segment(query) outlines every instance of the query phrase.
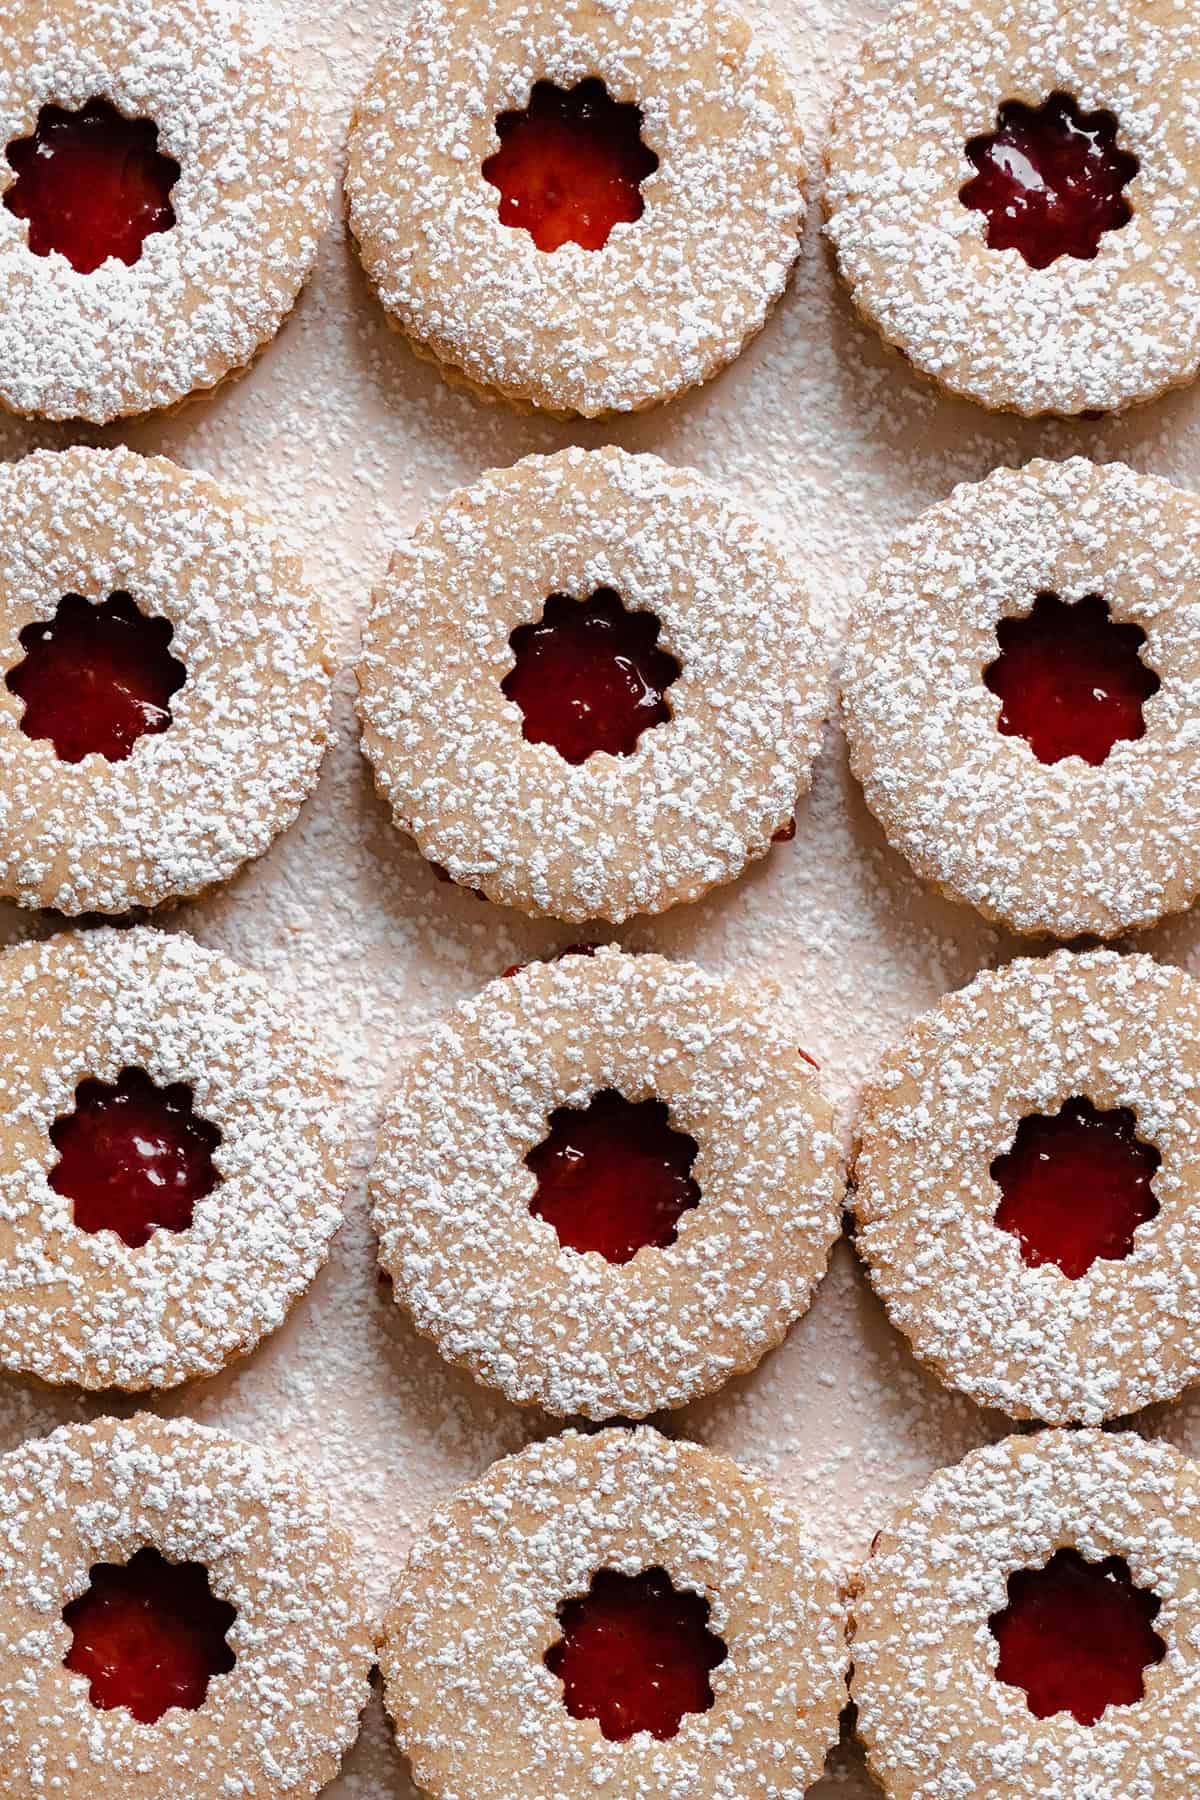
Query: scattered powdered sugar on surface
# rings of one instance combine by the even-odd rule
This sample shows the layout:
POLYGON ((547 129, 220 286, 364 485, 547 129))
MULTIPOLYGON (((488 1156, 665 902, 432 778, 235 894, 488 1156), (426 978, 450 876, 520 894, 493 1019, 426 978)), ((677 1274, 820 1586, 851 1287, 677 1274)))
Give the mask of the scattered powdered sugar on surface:
POLYGON ((1194 8, 1168 3, 1131 9, 1121 0, 1093 0, 1081 7, 1050 0, 901 0, 862 66, 855 66, 839 105, 831 147, 828 234, 863 310, 914 364, 959 391, 1030 412, 1117 408, 1192 377, 1200 363, 1200 112, 1196 62, 1200 46, 1194 8), (983 215, 960 204, 959 190, 972 174, 964 149, 969 139, 995 130, 998 105, 1015 97, 1037 106, 1053 91, 1068 91, 1084 110, 1106 109, 1118 117, 1121 144, 1141 165, 1128 193, 1134 214, 1126 227, 1105 234, 1101 253, 1091 260, 1062 256, 1041 271, 1030 268, 1018 250, 987 250, 983 215))
MULTIPOLYGON (((667 408, 601 427, 519 416, 451 391, 387 328, 340 233, 331 233, 292 321, 245 378, 171 416, 101 433, 0 421, 3 454, 90 438, 164 452, 252 496, 304 553, 310 580, 335 613, 344 663, 396 540, 453 488, 526 454, 612 441, 697 467, 773 517, 824 625, 840 637, 853 597, 895 533, 959 482, 1038 456, 1090 455, 1200 486, 1200 391, 1186 390, 1118 420, 1040 424, 987 415, 916 380, 853 318, 811 224, 794 286, 761 336, 719 381, 667 408)), ((434 1020, 510 963, 577 941, 580 929, 538 925, 435 881, 415 850, 393 830, 354 743, 349 677, 339 687, 340 742, 298 823, 231 883, 169 919, 272 979, 294 1014, 310 1016, 340 1064, 363 1174, 388 1087, 434 1020)), ((325 1272, 275 1335, 230 1372, 156 1402, 156 1410, 197 1416, 291 1458, 328 1492, 382 1598, 430 1506, 497 1456, 558 1426, 512 1407, 443 1364, 379 1287, 361 1191, 325 1272)), ((793 841, 699 904, 621 929, 623 943, 774 980, 846 1128, 857 1088, 917 1013, 1016 946, 969 911, 928 896, 868 816, 832 726, 793 841)), ((842 1244, 809 1312, 756 1371, 669 1419, 669 1427, 760 1466, 797 1507, 807 1530, 841 1564, 863 1553, 885 1516, 927 1473, 1009 1427, 918 1369, 842 1244)), ((405 0, 366 10, 355 0, 262 0, 263 25, 301 60, 334 134, 343 133, 355 95, 405 0)), ((881 0, 760 0, 755 12, 791 58, 811 155, 822 143, 834 91, 863 32, 883 15, 881 0)), ((331 1800, 411 1800, 412 1788, 375 1709, 331 1800)), ((10 1446, 67 1418, 132 1410, 132 1401, 35 1394, 10 1381, 0 1391, 0 1443, 10 1446)), ((1200 919, 1185 914, 1139 939, 1139 947, 1200 969, 1200 919)), ((865 1800, 876 1792, 848 1749, 814 1791, 817 1800, 865 1800)), ((1200 1409, 1188 1399, 1138 1422, 1200 1452, 1200 1409)), ((58 925, 6 906, 0 934, 9 940, 58 925)))
POLYGON ((1081 1800, 1187 1800, 1200 1782, 1200 1680, 1194 1647, 1200 1628, 1200 1494, 1195 1466, 1162 1444, 1147 1443, 1132 1434, 1049 1432, 984 1448, 935 1478, 892 1529, 885 1528, 862 1577, 854 1644, 854 1690, 873 1761, 900 1800, 964 1800, 983 1794, 1026 1800, 1069 1794, 1081 1800), (1154 1629, 1167 1646, 1163 1660, 1143 1671, 1144 1698, 1135 1705, 1109 1705, 1093 1726, 1080 1725, 1068 1712, 1037 1720, 1021 1687, 995 1679, 998 1646, 987 1619, 1006 1605, 1006 1577, 1015 1570, 1042 1567, 1060 1547, 1072 1547, 1093 1564, 1115 1555, 1127 1562, 1133 1582, 1160 1598, 1154 1629))

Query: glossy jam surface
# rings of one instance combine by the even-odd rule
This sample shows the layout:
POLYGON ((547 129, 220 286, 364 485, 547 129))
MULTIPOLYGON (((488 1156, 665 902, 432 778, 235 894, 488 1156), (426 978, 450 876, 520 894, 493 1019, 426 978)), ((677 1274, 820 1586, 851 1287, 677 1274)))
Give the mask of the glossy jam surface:
POLYGON ((169 701, 186 680, 185 666, 167 651, 174 629, 166 618, 145 616, 128 594, 120 591, 97 605, 71 593, 62 598, 52 621, 28 624, 18 637, 25 656, 5 677, 6 687, 25 703, 19 725, 27 737, 52 741, 58 760, 74 764, 94 752, 113 762, 125 760, 140 736, 164 732, 172 722, 169 701))
POLYGON ((605 1739, 624 1741, 643 1731, 663 1741, 677 1734, 683 1715, 707 1711, 714 1704, 709 1672, 726 1658, 726 1645, 708 1629, 709 1601, 691 1590, 677 1590, 661 1567, 631 1576, 607 1569, 596 1572, 587 1595, 564 1602, 558 1613, 562 1636, 545 1654, 545 1666, 563 1682, 563 1702, 573 1717, 596 1720, 605 1739))
POLYGON ((1071 95, 1056 90, 1037 108, 1013 100, 999 107, 996 131, 968 141, 965 155, 978 172, 960 191, 960 201, 969 209, 983 212, 988 220, 986 240, 991 250, 1017 249, 1032 268, 1043 269, 1064 255, 1087 260, 1096 257, 1102 236, 1127 224, 1133 212, 1123 190, 1139 171, 1138 159, 1117 146, 1118 120, 1109 111, 1082 113, 1071 95))
POLYGON ((141 1069, 124 1069, 115 1085, 89 1079, 77 1086, 75 1111, 54 1121, 49 1136, 60 1157, 48 1176, 53 1189, 72 1201, 74 1224, 84 1232, 115 1231, 131 1249, 145 1244, 157 1228, 179 1233, 191 1226, 195 1205, 215 1188, 219 1179, 211 1155, 222 1139, 219 1130, 194 1112, 192 1090, 180 1082, 159 1089, 141 1069))
POLYGON ((610 1263, 627 1264, 644 1246, 666 1247, 675 1242, 680 1215, 698 1204, 701 1190, 689 1174, 699 1149, 694 1139, 671 1128, 666 1104, 654 1098, 632 1103, 612 1089, 598 1092, 585 1108, 558 1107, 550 1116, 548 1136, 524 1160, 538 1182, 529 1210, 553 1226, 563 1246, 579 1252, 599 1251, 610 1263))
POLYGON ((158 128, 149 118, 127 119, 106 100, 95 98, 73 113, 53 105, 42 106, 33 136, 9 142, 5 155, 16 176, 3 197, 8 210, 28 223, 28 246, 38 256, 61 252, 79 273, 90 274, 112 257, 132 266, 139 259, 146 237, 171 229, 176 218, 168 196, 180 173, 179 163, 158 153, 158 128))
POLYGON ((516 662, 501 684, 504 694, 523 714, 523 737, 531 743, 550 743, 569 764, 578 765, 597 752, 629 756, 644 731, 667 721, 672 716, 664 694, 681 672, 677 660, 656 646, 661 623, 653 613, 627 610, 613 589, 600 589, 585 601, 555 594, 547 600, 541 620, 516 628, 508 640, 516 662))
POLYGON ((1161 1160, 1158 1151, 1138 1138, 1135 1115, 1127 1108, 1099 1112, 1082 1096, 1068 1100, 1056 1115, 1031 1115, 1020 1122, 1012 1148, 993 1162, 990 1171, 1003 1196, 993 1219, 997 1226, 1018 1236, 1024 1263, 1034 1267, 1053 1262, 1071 1279, 1081 1278, 1098 1258, 1118 1260, 1131 1254, 1136 1229, 1160 1211, 1151 1186, 1161 1160))
POLYGON ((590 251, 603 249, 615 224, 639 220, 645 208, 640 185, 658 168, 658 158, 641 140, 642 113, 636 105, 614 103, 602 81, 591 77, 567 91, 545 80, 535 85, 526 111, 502 113, 495 124, 501 148, 483 164, 483 175, 500 193, 499 216, 503 225, 529 231, 539 251, 552 252, 570 241, 590 251))
POLYGON ((1134 1586, 1126 1561, 1113 1556, 1100 1563, 1087 1563, 1074 1548, 1057 1550, 1043 1568, 1017 1571, 1008 1578, 1008 1605, 988 1621, 999 1646, 997 1679, 1025 1690, 1030 1711, 1039 1719, 1069 1711, 1081 1725, 1093 1725, 1109 1706, 1129 1706, 1144 1698, 1143 1671, 1164 1658, 1165 1643, 1151 1627, 1161 1605, 1154 1593, 1134 1586))
POLYGON ((91 1567, 89 1588, 62 1611, 73 1637, 64 1661, 65 1667, 89 1679, 91 1704, 103 1710, 125 1707, 143 1724, 152 1724, 173 1707, 196 1710, 204 1704, 211 1678, 232 1670, 236 1659, 225 1638, 236 1617, 236 1608, 212 1595, 207 1569, 195 1562, 171 1563, 153 1548, 143 1548, 125 1565, 102 1563, 91 1567))
POLYGON ((1040 762, 1050 765, 1073 755, 1096 767, 1103 763, 1117 741, 1141 739, 1145 730, 1143 705, 1161 687, 1159 677, 1140 657, 1146 634, 1137 624, 1114 622, 1102 597, 1093 594, 1069 604, 1053 593, 1040 593, 1027 617, 1000 620, 996 633, 1001 653, 984 672, 985 685, 1002 701, 997 726, 1002 735, 1025 737, 1040 762))

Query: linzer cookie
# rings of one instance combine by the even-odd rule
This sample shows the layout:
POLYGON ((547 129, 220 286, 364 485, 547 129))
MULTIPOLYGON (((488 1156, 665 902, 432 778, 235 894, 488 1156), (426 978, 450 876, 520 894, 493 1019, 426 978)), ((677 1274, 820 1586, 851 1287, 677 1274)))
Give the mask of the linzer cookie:
POLYGON ((312 265, 327 215, 327 152, 314 117, 268 23, 221 0, 106 0, 2 0, 0 39, 0 404, 20 413, 99 421, 174 405, 195 390, 210 388, 248 361, 279 329, 312 265))
POLYGON ((397 824, 453 880, 530 913, 576 921, 662 911, 734 878, 786 831, 810 778, 826 706, 827 660, 801 583, 765 529, 699 475, 609 447, 528 459, 449 496, 398 550, 368 617, 359 674, 363 744, 397 824))
POLYGON ((1105 1800, 1190 1800, 1200 1785, 1200 1501, 1195 1464, 1170 1447, 1135 1435, 1088 1430, 1010 1437, 942 1471, 879 1533, 853 1595, 853 1696, 871 1767, 889 1800, 1044 1800, 1050 1795, 1105 1800))
POLYGON ((437 1800, 580 1800, 617 1793, 625 1800, 713 1800, 734 1793, 748 1800, 798 1800, 819 1777, 845 1701, 845 1625, 836 1584, 783 1503, 737 1465, 695 1444, 675 1442, 644 1428, 559 1436, 507 1459, 439 1507, 416 1545, 387 1617, 381 1660, 388 1708, 420 1786, 437 1800))
POLYGON ((229 876, 291 823, 316 781, 328 734, 332 657, 328 628, 295 555, 251 505, 202 475, 124 450, 37 452, 0 470, 0 891, 27 906, 115 914, 192 895, 229 876))
POLYGON ((414 0, 366 85, 352 126, 346 185, 350 223, 368 276, 393 322, 447 374, 485 393, 583 416, 640 409, 706 381, 738 354, 772 311, 795 259, 804 211, 804 172, 791 82, 741 19, 712 0, 644 0, 604 7, 580 0, 414 0))
POLYGON ((938 889, 1023 934, 1116 936, 1191 904, 1200 890, 1200 745, 1194 724, 1200 668, 1200 503, 1160 479, 1077 459, 998 470, 982 483, 961 486, 899 535, 869 582, 851 628, 841 693, 852 766, 892 844, 938 889))
POLYGON ((836 107, 828 153, 827 234, 859 311, 918 371, 988 407, 1033 414, 1115 411, 1192 379, 1200 366, 1200 122, 1193 91, 1200 50, 1200 14, 1171 0, 1149 0, 1132 8, 1123 0, 1018 0, 1004 5, 965 0, 902 0, 868 41, 836 107))
POLYGON ((342 1213, 348 1159, 330 1069, 311 1035, 261 979, 185 937, 139 929, 89 931, 7 951, 0 965, 0 1366, 48 1382, 146 1391, 216 1372, 277 1327, 323 1265, 342 1213))
POLYGON ((311 1800, 329 1783, 358 1731, 373 1659, 373 1635, 348 1539, 335 1526, 326 1507, 294 1472, 237 1440, 183 1420, 166 1422, 145 1415, 63 1428, 0 1457, 0 1689, 0 1746, 4 1792, 14 1800, 43 1800, 52 1793, 94 1800, 228 1800, 311 1800))
POLYGON ((462 1004, 433 1032, 407 1071, 385 1118, 371 1189, 382 1262, 400 1300, 444 1355, 515 1401, 598 1419, 680 1405, 754 1365, 807 1307, 840 1226, 842 1177, 831 1113, 806 1058, 766 996, 751 1000, 693 966, 601 947, 592 955, 527 966, 462 1004))
POLYGON ((1018 1417, 1094 1423, 1176 1395, 1200 1375, 1200 1320, 1194 1298, 1200 1276, 1200 988, 1192 979, 1145 956, 1061 952, 984 974, 917 1021, 865 1093, 858 1129, 855 1202, 859 1249, 892 1321, 945 1382, 1018 1417))

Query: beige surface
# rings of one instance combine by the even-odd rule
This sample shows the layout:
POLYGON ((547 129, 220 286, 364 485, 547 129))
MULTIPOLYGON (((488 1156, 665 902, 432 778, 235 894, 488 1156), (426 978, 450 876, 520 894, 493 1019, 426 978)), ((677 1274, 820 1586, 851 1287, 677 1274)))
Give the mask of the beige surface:
MULTIPOLYGON (((840 634, 854 583, 896 530, 960 479, 979 479, 995 464, 1084 450, 1200 486, 1200 391, 1188 390, 1116 422, 1028 425, 942 398, 904 372, 853 319, 810 225, 796 285, 760 338, 724 377, 670 408, 602 429, 517 417, 453 393, 387 329, 340 234, 326 240, 317 277, 293 320, 245 379, 165 420, 125 434, 256 493, 306 549, 311 579, 337 612, 347 662, 358 617, 396 536, 433 496, 530 451, 614 440, 694 464, 775 513, 829 627, 840 634)), ((370 776, 346 735, 300 823, 228 888, 180 912, 178 922, 287 985, 335 1039, 366 1156, 389 1072, 433 1016, 511 961, 579 934, 529 923, 436 883, 372 797, 370 776)), ((721 969, 761 968, 784 982, 799 1034, 843 1113, 876 1057, 916 1013, 1012 946, 968 912, 927 898, 868 818, 832 729, 794 840, 698 907, 625 929, 624 938, 721 969)), ((378 1291, 360 1198, 326 1272, 277 1336, 234 1373, 164 1403, 298 1457, 335 1498, 382 1592, 433 1501, 547 1422, 515 1412, 444 1367, 378 1291)), ((812 1532, 839 1559, 862 1551, 885 1513, 926 1472, 1003 1428, 919 1372, 841 1246, 807 1317, 750 1378, 673 1418, 670 1425, 760 1464, 794 1500, 812 1532)), ((398 0, 288 0, 280 26, 319 81, 321 102, 339 129, 398 0)), ((803 112, 818 142, 837 73, 878 6, 867 0, 774 0, 779 35, 795 66, 803 112)), ((376 1716, 331 1795, 337 1800, 412 1800, 376 1716)), ((0 1389, 0 1442, 9 1444, 83 1408, 0 1389)), ((1200 915, 1142 936, 1143 945, 1200 969, 1200 915)), ((1188 1401, 1148 1422, 1200 1451, 1200 1408, 1188 1401)), ((864 1800, 872 1793, 852 1752, 817 1800, 864 1800)), ((8 422, 0 442, 13 455, 42 434, 8 422)), ((2 915, 9 936, 36 924, 11 908, 2 915)), ((340 718, 348 729, 351 683, 343 680, 340 718)))

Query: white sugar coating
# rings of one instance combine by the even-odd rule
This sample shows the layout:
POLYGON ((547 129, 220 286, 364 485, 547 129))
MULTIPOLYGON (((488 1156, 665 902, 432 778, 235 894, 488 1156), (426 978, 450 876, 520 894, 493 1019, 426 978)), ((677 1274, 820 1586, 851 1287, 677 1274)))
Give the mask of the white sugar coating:
POLYGON ((325 1786, 355 1735, 368 1692, 375 1632, 349 1541, 334 1524, 329 1510, 292 1469, 234 1438, 182 1421, 164 1423, 144 1415, 125 1423, 113 1420, 67 1427, 0 1457, 0 1745, 6 1794, 41 1800, 68 1794, 100 1800, 309 1800, 325 1786), (174 1563, 198 1562, 207 1568, 212 1595, 238 1609, 225 1638, 236 1659, 232 1670, 212 1678, 201 1709, 170 1708, 153 1726, 142 1725, 125 1706, 103 1711, 91 1704, 88 1677, 62 1666, 73 1637, 61 1609, 89 1588, 89 1570, 97 1563, 123 1564, 148 1545, 174 1563))
POLYGON ((1166 1445, 1147 1443, 1132 1433, 1053 1432, 1004 1440, 941 1472, 882 1531, 853 1596, 853 1691, 872 1766, 891 1800, 1043 1800, 1050 1794, 1080 1800, 1190 1800, 1200 1782, 1200 1485, 1195 1464, 1166 1445), (1166 1644, 1165 1657, 1143 1671, 1144 1699, 1132 1705, 1109 1705, 1094 1725, 1081 1725, 1070 1712, 1035 1718, 1022 1688, 996 1678, 998 1645, 988 1619, 1006 1606, 1009 1574, 1041 1567, 1060 1548, 1074 1549, 1091 1564, 1116 1556, 1126 1561, 1132 1581, 1161 1601, 1152 1628, 1166 1644))
POLYGON ((805 591, 758 520, 693 473, 611 447, 525 460, 450 496, 393 555, 387 580, 371 604, 359 670, 364 745, 399 826, 459 882, 526 911, 574 921, 602 918, 617 922, 696 898, 766 853, 807 787, 826 708, 827 660, 805 591), (614 589, 627 609, 652 612, 662 624, 656 647, 674 657, 681 671, 665 692, 670 719, 643 732, 629 756, 599 752, 571 765, 552 744, 525 741, 520 707, 506 698, 501 683, 514 666, 513 629, 540 620, 551 593, 585 599, 602 587, 614 589))
POLYGON ((388 1706, 421 1784, 439 1800, 566 1800, 593 1794, 631 1800, 799 1800, 819 1772, 845 1698, 845 1620, 834 1580, 804 1540, 793 1514, 763 1484, 720 1456, 645 1428, 583 1436, 573 1431, 507 1459, 438 1509, 415 1548, 387 1618, 381 1659, 388 1706), (601 1567, 636 1576, 648 1567, 661 1567, 677 1588, 701 1593, 709 1602, 708 1629, 724 1641, 727 1655, 710 1673, 713 1709, 683 1714, 676 1736, 661 1740, 642 1730, 623 1742, 605 1739, 594 1719, 573 1719, 562 1704, 562 1682, 544 1666, 544 1654, 560 1636, 558 1606, 584 1593, 601 1567))
POLYGON ((708 380, 760 329, 787 282, 804 213, 803 168, 795 109, 785 74, 736 14, 711 0, 413 0, 359 100, 352 133, 347 184, 350 224, 378 297, 400 327, 444 365, 480 387, 562 412, 592 415, 643 408, 708 380), (642 184, 642 218, 617 224, 601 251, 568 242, 551 254, 538 249, 530 232, 500 223, 498 190, 483 177, 482 164, 499 148, 498 117, 525 108, 539 80, 570 89, 589 77, 602 79, 614 101, 641 108, 641 138, 660 163, 642 184))
MULTIPOLYGON (((181 167, 169 197, 176 224, 147 238, 135 264, 113 258, 83 275, 58 251, 44 257, 30 251, 28 222, 0 207, 0 403, 18 412, 99 422, 176 404, 197 388, 209 388, 250 359, 279 328, 310 270, 328 217, 328 151, 309 104, 265 22, 224 0, 7 0, 0 4, 0 144, 32 136, 41 107, 54 105, 73 111, 99 96, 131 119, 148 118, 158 127, 157 150, 181 167)), ((5 161, 0 174, 6 189, 15 177, 5 161)))
POLYGON ((40 451, 0 471, 0 661, 10 671, 24 660, 20 634, 30 625, 52 622, 62 597, 72 592, 94 602, 127 590, 145 616, 170 621, 170 654, 184 664, 185 683, 170 701, 171 723, 164 732, 140 736, 126 760, 112 762, 95 752, 74 765, 59 760, 50 738, 29 738, 22 728, 24 702, 0 685, 0 889, 27 905, 114 914, 195 893, 232 874, 290 822, 315 784, 328 734, 332 655, 322 610, 304 584, 301 564, 255 507, 202 476, 123 450, 75 449, 61 453, 40 451))
POLYGON ((323 1264, 340 1221, 348 1175, 345 1137, 329 1070, 313 1034, 291 1021, 270 985, 184 936, 103 929, 9 950, 0 957, 0 1355, 0 1365, 44 1380, 90 1387, 158 1388, 215 1372, 276 1328, 323 1264), (114 1230, 84 1231, 75 1226, 72 1201, 50 1185, 59 1158, 49 1131, 75 1111, 77 1085, 88 1079, 113 1084, 125 1068, 141 1069, 159 1089, 183 1082, 192 1092, 195 1114, 221 1132, 212 1157, 218 1185, 196 1203, 192 1223, 185 1231, 156 1230, 146 1244, 132 1249, 114 1230))
POLYGON ((981 976, 917 1021, 864 1094, 855 1162, 857 1243, 894 1324, 910 1338, 919 1357, 982 1403, 1057 1423, 1101 1420, 1177 1394, 1200 1375, 1200 1262, 1196 1221, 1200 1198, 1200 988, 1189 978, 1144 956, 1061 951, 1044 960, 1022 960, 981 976), (1158 1214, 1136 1228, 1128 1256, 1098 1256, 1082 1276, 1072 1280, 1054 1263, 1028 1266, 1018 1236, 994 1223, 1002 1192, 989 1169, 1010 1150, 1023 1118, 1052 1115, 1076 1096, 1088 1099, 1098 1111, 1131 1110, 1139 1137, 1162 1158, 1151 1183, 1158 1214))
MULTIPOLYGON (((526 454, 611 440, 694 468, 767 514, 822 623, 840 635, 856 588, 899 529, 960 482, 1036 455, 1118 457, 1184 487, 1200 485, 1200 387, 1106 422, 1034 424, 947 399, 888 360, 837 289, 817 233, 807 232, 796 282, 759 338, 720 381, 677 404, 602 426, 569 427, 456 395, 387 328, 340 236, 326 234, 315 276, 286 330, 243 379, 182 411, 131 426, 130 442, 211 472, 281 526, 336 620, 342 658, 352 661, 363 604, 397 543, 446 493, 526 454)), ((376 801, 355 743, 349 681, 337 698, 340 739, 313 800, 262 859, 169 919, 269 978, 290 1014, 317 1020, 345 1078, 362 1170, 389 1090, 431 1022, 506 966, 593 934, 525 919, 437 882, 376 801)), ((231 1371, 151 1404, 186 1411, 277 1451, 311 1473, 346 1522, 381 1599, 433 1503, 502 1454, 557 1427, 534 1409, 521 1412, 448 1367, 375 1283, 375 1243, 360 1190, 325 1271, 278 1331, 231 1371)), ((703 902, 620 928, 620 938, 746 981, 770 977, 847 1130, 857 1087, 914 1016, 1015 946, 974 912, 933 898, 886 846, 848 772, 839 733, 828 733, 796 838, 703 902)), ((874 1299, 848 1246, 841 1244, 806 1316, 753 1373, 671 1416, 671 1428, 760 1466, 839 1566, 863 1553, 881 1519, 927 1472, 1010 1427, 920 1369, 874 1299)), ((260 0, 259 15, 294 52, 334 138, 344 133, 357 92, 396 16, 353 0, 260 0)), ((819 150, 836 84, 883 0, 755 0, 755 18, 785 46, 808 145, 819 150)), ((373 1704, 368 1728, 327 1800, 413 1800, 409 1774, 373 1704)), ((0 1380, 0 1446, 114 1404, 0 1380)), ((855 1750, 846 1748, 812 1800, 879 1800, 855 1750)), ((1192 912, 1153 932, 1145 947, 1196 970, 1200 916, 1192 912)), ((1137 1421, 1194 1451, 1200 1446, 1196 1400, 1187 1398, 1137 1421)), ((2 454, 67 440, 66 431, 0 418, 2 454)), ((0 904, 4 939, 46 929, 38 916, 0 904)))
POLYGON ((984 0, 900 0, 851 70, 835 109, 826 194, 827 232, 859 309, 919 370, 984 403, 1030 414, 1118 409, 1194 377, 1200 361, 1200 26, 1195 9, 1173 0, 1155 0, 1131 10, 1124 0, 984 0), (1084 111, 1107 110, 1118 119, 1117 146, 1138 159, 1139 171, 1126 192, 1133 219, 1103 234, 1095 259, 1060 256, 1041 271, 1029 267, 1020 251, 986 248, 987 217, 958 198, 975 171, 965 152, 968 140, 996 131, 998 109, 1010 99, 1039 107, 1055 90, 1069 93, 1084 111))
POLYGON ((415 1321, 442 1351, 517 1402, 602 1419, 680 1405, 754 1365, 808 1305, 840 1225, 842 1174, 831 1111, 769 995, 751 996, 689 965, 602 948, 592 958, 570 957, 494 981, 432 1032, 389 1106, 371 1183, 381 1262, 415 1321), (699 1145, 691 1172, 701 1198, 678 1219, 675 1243, 645 1246, 624 1265, 562 1244, 553 1225, 530 1211, 538 1184, 523 1159, 547 1138, 549 1116, 559 1107, 585 1108, 597 1093, 614 1089, 632 1103, 655 1098, 667 1104, 671 1127, 699 1145))
POLYGON ((900 534, 871 578, 852 626, 842 680, 844 717, 852 758, 869 804, 896 845, 924 878, 1024 933, 1113 936, 1191 904, 1200 886, 1200 509, 1196 497, 1120 464, 1097 465, 1080 458, 997 470, 982 483, 960 486, 900 534), (1075 756, 1044 764, 1024 737, 999 732, 1000 702, 983 677, 1001 653, 996 630, 1004 619, 1028 616, 1039 592, 1052 592, 1068 603, 1099 593, 1113 620, 1145 631, 1140 659, 1160 680, 1142 709, 1143 736, 1118 740, 1098 766, 1075 756))

